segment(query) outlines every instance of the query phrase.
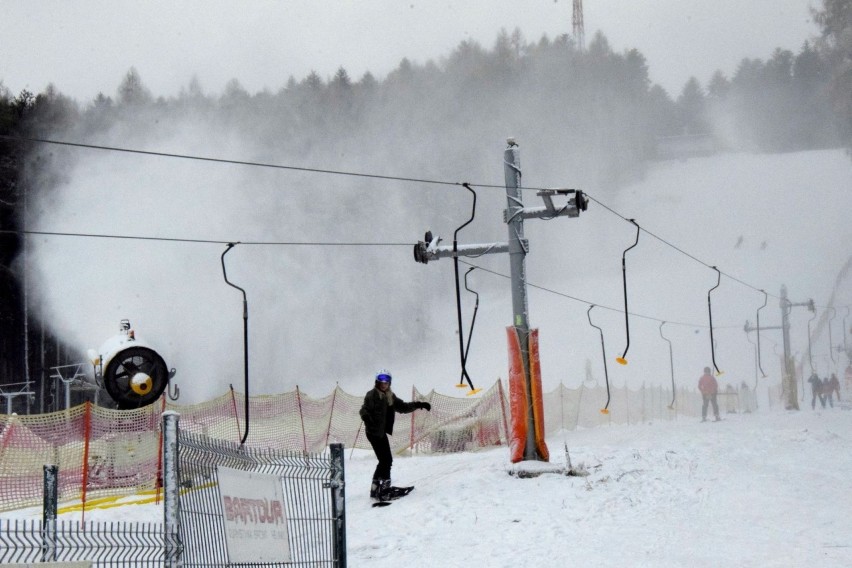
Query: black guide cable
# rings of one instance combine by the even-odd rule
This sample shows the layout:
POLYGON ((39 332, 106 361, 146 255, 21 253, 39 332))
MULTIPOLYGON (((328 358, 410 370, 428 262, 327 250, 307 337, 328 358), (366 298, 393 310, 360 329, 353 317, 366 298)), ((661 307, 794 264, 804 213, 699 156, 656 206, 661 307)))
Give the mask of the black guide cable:
POLYGON ((608 406, 610 402, 610 386, 608 378, 606 355, 603 332, 601 328, 593 323, 590 316, 590 313, 595 304, 591 304, 587 311, 587 317, 591 326, 599 330, 601 342, 602 355, 605 373, 605 380, 607 392, 607 399, 604 408, 599 411, 603 414, 609 414, 608 406))
POLYGON ((808 331, 808 353, 810 369, 813 375, 815 371, 812 358, 812 348, 811 325, 812 321, 817 317, 817 313, 815 309, 813 315, 808 321, 807 327, 808 331))
POLYGON ((760 334, 760 310, 767 306, 768 295, 764 289, 759 290, 764 294, 764 302, 762 306, 757 310, 757 331, 756 329, 757 337, 758 366, 760 371, 763 378, 767 377, 766 373, 763 371, 761 361, 760 334))
POLYGON ((673 411, 676 398, 676 389, 673 368, 673 355, 672 342, 667 338, 663 335, 662 331, 663 325, 667 322, 663 321, 660 325, 659 330, 660 336, 667 342, 669 346, 670 362, 670 367, 672 387, 672 400, 668 408, 673 411))
POLYGON ((832 337, 831 322, 835 319, 836 313, 836 309, 833 307, 829 307, 828 309, 832 310, 832 315, 828 322, 829 351, 832 363, 836 364, 836 360, 834 354, 834 350, 832 337))
POLYGON ((758 357, 756 344, 751 339, 747 332, 746 337, 749 343, 753 345, 755 354, 755 378, 754 389, 757 389, 758 383, 758 368, 757 370, 758 365, 757 361, 758 357))
POLYGON ((715 345, 713 337, 712 307, 711 302, 711 292, 720 286, 721 273, 716 266, 710 267, 717 272, 717 282, 715 286, 708 291, 708 308, 709 318, 710 336, 712 360, 717 376, 722 374, 717 365, 715 359, 715 345))
MULTIPOLYGON (((470 267, 464 275, 465 289, 475 295, 475 304, 473 314, 467 339, 467 344, 465 348, 463 364, 463 368, 466 368, 466 363, 468 355, 477 314, 479 305, 479 294, 468 286, 468 275, 477 267, 470 267)), ((461 383, 455 386, 464 388, 465 384, 462 384, 463 376, 459 378, 461 383)))
MULTIPOLYGON (((458 329, 462 380, 466 380, 471 391, 467 394, 473 394, 478 391, 474 386, 465 366, 467 354, 464 344, 464 335, 462 327, 462 320, 460 288, 458 248, 458 243, 457 236, 460 230, 472 222, 475 216, 476 204, 476 193, 471 187, 469 183, 463 183, 462 186, 472 193, 473 197, 472 212, 470 218, 456 229, 454 233, 453 250, 457 312, 458 329)), ((464 384, 460 381, 460 385, 463 389, 464 384)))
POLYGON ((238 243, 228 243, 226 250, 221 254, 221 261, 224 279, 228 285, 239 290, 243 296, 243 324, 244 331, 243 336, 244 358, 244 377, 245 417, 246 423, 245 430, 241 439, 241 445, 245 444, 249 431, 249 370, 248 347, 248 318, 247 297, 244 289, 232 283, 228 280, 224 258, 227 253, 238 243))
POLYGON ((623 287, 624 291, 624 302, 625 324, 627 344, 623 353, 621 356, 616 358, 616 360, 619 364, 626 365, 628 362, 626 357, 630 344, 629 321, 628 300, 627 293, 626 270, 626 253, 638 244, 639 234, 641 229, 634 219, 626 219, 631 223, 636 226, 636 239, 633 245, 624 250, 622 257, 623 287))

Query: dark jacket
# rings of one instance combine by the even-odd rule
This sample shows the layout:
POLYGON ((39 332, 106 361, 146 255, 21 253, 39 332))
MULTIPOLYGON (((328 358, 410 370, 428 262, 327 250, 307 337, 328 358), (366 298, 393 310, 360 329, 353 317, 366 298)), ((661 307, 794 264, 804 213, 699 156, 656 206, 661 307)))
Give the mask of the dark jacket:
POLYGON ((364 402, 359 413, 365 425, 366 434, 373 436, 392 435, 395 416, 395 413, 412 413, 417 406, 413 403, 406 403, 393 394, 393 405, 388 405, 387 401, 380 390, 374 388, 365 395, 364 402))
POLYGON ((812 392, 815 394, 822 394, 822 383, 820 379, 816 374, 812 374, 808 379, 808 383, 810 383, 812 387, 812 392))

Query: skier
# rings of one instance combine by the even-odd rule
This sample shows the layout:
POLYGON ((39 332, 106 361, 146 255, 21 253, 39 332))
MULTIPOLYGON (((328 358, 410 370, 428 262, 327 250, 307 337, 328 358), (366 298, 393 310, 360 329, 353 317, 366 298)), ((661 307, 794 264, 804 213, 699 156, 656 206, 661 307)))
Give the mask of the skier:
POLYGON ((713 410, 715 417, 715 422, 720 420, 717 398, 718 390, 718 384, 716 380, 712 375, 710 367, 704 367, 704 373, 699 380, 698 387, 703 399, 702 412, 702 422, 706 421, 707 412, 708 408, 708 404, 712 403, 713 410))
POLYGON ((816 409, 815 408, 816 401, 818 397, 823 408, 825 407, 825 400, 822 393, 822 382, 816 372, 813 372, 807 382, 811 384, 812 392, 812 409, 816 409))
POLYGON ((839 403, 841 401, 840 392, 840 382, 836 374, 837 373, 832 373, 829 382, 829 392, 835 394, 839 403))
POLYGON ((392 435, 395 417, 395 413, 410 413, 418 409, 432 410, 430 403, 421 401, 405 402, 397 397, 391 390, 392 375, 388 370, 382 369, 376 374, 374 388, 367 393, 359 413, 364 423, 366 436, 372 447, 378 460, 371 484, 370 497, 381 502, 407 494, 411 490, 400 492, 391 487, 390 474, 393 460, 388 435, 392 435))
POLYGON ((827 400, 833 409, 833 397, 832 388, 828 377, 824 377, 822 380, 822 397, 823 407, 825 407, 825 401, 827 400))

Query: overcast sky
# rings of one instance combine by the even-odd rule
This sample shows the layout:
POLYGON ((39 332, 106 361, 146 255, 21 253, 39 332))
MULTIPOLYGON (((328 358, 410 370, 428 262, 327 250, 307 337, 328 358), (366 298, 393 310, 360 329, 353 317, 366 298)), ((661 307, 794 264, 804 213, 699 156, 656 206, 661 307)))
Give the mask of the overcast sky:
MULTIPOLYGON (((342 65, 355 80, 368 70, 381 79, 405 57, 419 63, 444 57, 463 40, 473 39, 490 48, 500 29, 520 29, 528 41, 572 32, 572 0, 296 0, 280 1, 42 0, 0 0, 0 82, 15 95, 23 89, 41 93, 49 83, 81 102, 87 102, 100 92, 112 96, 131 65, 138 70, 145 85, 157 96, 174 96, 196 75, 206 93, 221 93, 227 81, 236 78, 251 94, 266 88, 276 92, 292 76, 299 80, 314 70, 327 79, 342 65)), ((647 58, 652 79, 675 97, 691 75, 705 84, 717 68, 730 76, 743 57, 767 59, 776 46, 798 52, 804 41, 818 33, 808 8, 821 0, 584 0, 584 17, 587 42, 600 29, 616 51, 637 47, 647 58)))

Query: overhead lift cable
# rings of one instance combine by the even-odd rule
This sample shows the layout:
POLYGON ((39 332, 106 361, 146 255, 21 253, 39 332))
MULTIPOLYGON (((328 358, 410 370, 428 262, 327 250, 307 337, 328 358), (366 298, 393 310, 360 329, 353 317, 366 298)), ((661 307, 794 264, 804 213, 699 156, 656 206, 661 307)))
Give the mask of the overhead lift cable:
MULTIPOLYGON (((118 152, 156 157, 190 160, 205 162, 258 167, 313 173, 396 181, 409 182, 421 184, 430 184, 454 186, 460 186, 464 183, 421 178, 407 177, 328 169, 303 167, 252 161, 183 154, 118 147, 47 139, 32 137, 13 136, 0 134, 0 139, 13 140, 48 144, 87 149, 118 152)), ((495 188, 501 186, 486 186, 495 188)))
MULTIPOLYGON (((464 186, 463 182, 430 179, 405 176, 397 176, 321 168, 314 168, 222 158, 134 149, 122 147, 90 144, 78 142, 64 141, 33 137, 27 137, 16 135, 0 134, 0 139, 22 142, 30 142, 104 151, 110 151, 169 158, 277 169, 313 173, 357 177, 393 181, 452 186, 464 186)), ((709 268, 710 265, 663 238, 642 227, 647 234, 680 253, 709 268)), ((598 199, 584 192, 585 198, 593 201, 616 216, 628 221, 628 219, 598 199)), ((730 274, 722 272, 726 277, 756 291, 762 290, 730 274)), ((504 189, 503 185, 479 183, 469 183, 468 186, 493 189, 504 189)), ((244 241, 240 244, 310 244, 308 243, 270 243, 244 241)), ((537 187, 519 187, 518 190, 531 191, 540 191, 546 188, 537 187)), ((359 243, 340 243, 344 245, 362 245, 359 243)), ((410 244, 399 243, 400 246, 410 246, 410 244)), ((214 241, 223 244, 228 241, 214 241)))

